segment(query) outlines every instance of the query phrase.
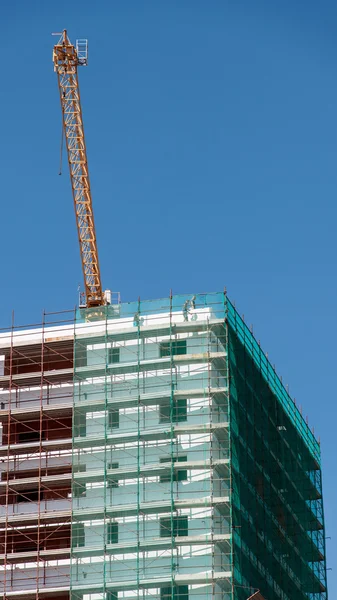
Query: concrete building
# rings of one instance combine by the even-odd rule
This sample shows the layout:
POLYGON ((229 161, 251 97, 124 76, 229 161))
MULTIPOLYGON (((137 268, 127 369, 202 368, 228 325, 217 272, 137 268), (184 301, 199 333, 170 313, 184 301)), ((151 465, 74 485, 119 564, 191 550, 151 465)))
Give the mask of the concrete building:
POLYGON ((2 598, 22 600, 52 599, 57 600, 247 600, 323 600, 327 599, 323 509, 319 444, 260 347, 224 292, 125 304, 45 316, 41 327, 10 329, 0 334, 1 469, 0 494, 0 572, 2 598))

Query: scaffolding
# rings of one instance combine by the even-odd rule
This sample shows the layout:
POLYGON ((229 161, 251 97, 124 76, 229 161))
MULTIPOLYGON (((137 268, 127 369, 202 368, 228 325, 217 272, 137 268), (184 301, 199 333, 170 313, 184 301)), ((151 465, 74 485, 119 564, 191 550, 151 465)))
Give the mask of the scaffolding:
POLYGON ((42 323, 29 326, 15 326, 13 317, 11 329, 0 331, 0 467, 1 471, 0 490, 0 577, 2 598, 36 599, 46 597, 38 590, 60 588, 57 600, 69 599, 69 593, 60 591, 69 577, 71 521, 72 422, 74 310, 60 313, 43 314, 42 323))
POLYGON ((224 292, 133 302, 44 316, 42 326, 27 328, 12 327, 0 335, 0 418, 2 423, 0 501, 0 573, 4 598, 74 600, 245 600, 250 597, 272 600, 327 600, 322 493, 319 444, 253 336, 224 292))

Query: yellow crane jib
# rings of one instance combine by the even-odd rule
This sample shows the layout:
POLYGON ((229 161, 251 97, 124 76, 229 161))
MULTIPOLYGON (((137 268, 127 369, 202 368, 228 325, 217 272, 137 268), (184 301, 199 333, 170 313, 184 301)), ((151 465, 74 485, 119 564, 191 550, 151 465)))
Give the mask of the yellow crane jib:
POLYGON ((95 230, 88 166, 78 79, 78 67, 87 65, 87 40, 78 40, 75 47, 70 41, 65 29, 58 42, 54 47, 53 54, 54 69, 57 74, 62 112, 64 136, 66 142, 70 175, 73 196, 85 287, 86 303, 88 307, 100 306, 106 304, 102 289, 95 230))

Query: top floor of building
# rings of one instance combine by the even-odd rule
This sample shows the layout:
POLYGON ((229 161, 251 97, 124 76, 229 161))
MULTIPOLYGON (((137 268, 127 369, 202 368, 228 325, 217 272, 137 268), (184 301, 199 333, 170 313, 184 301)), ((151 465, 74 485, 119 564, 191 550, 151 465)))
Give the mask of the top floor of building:
POLYGON ((202 356, 229 352, 228 331, 232 332, 251 358, 264 379, 278 399, 280 405, 307 446, 314 459, 320 464, 320 448, 319 443, 260 346, 225 292, 169 296, 161 299, 111 304, 105 307, 90 309, 77 309, 71 312, 48 315, 41 325, 8 328, 0 333, 0 391, 1 409, 6 409, 6 394, 24 395, 33 397, 37 390, 47 390, 50 397, 67 397, 67 402, 71 401, 73 385, 78 373, 83 377, 102 376, 110 365, 112 373, 123 373, 126 377, 139 370, 167 369, 172 367, 173 361, 183 368, 183 363, 202 361, 202 356))

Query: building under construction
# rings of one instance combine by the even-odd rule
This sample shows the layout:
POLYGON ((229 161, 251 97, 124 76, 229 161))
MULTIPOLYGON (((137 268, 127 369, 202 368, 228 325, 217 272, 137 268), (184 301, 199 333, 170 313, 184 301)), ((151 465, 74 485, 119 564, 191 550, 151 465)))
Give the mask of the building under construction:
POLYGON ((44 315, 41 325, 10 328, 0 334, 0 547, 1 597, 5 600, 309 600, 327 600, 324 524, 319 444, 253 336, 224 292, 122 304, 102 288, 97 248, 77 69, 87 64, 87 40, 80 40, 72 46, 65 29, 52 53, 57 75, 85 288, 85 305, 73 312, 44 315))
POLYGON ((1 598, 23 600, 247 600, 327 600, 325 543, 319 444, 262 350, 224 292, 133 303, 118 303, 44 317, 41 326, 12 327, 0 334, 1 470, 0 492, 1 598))

